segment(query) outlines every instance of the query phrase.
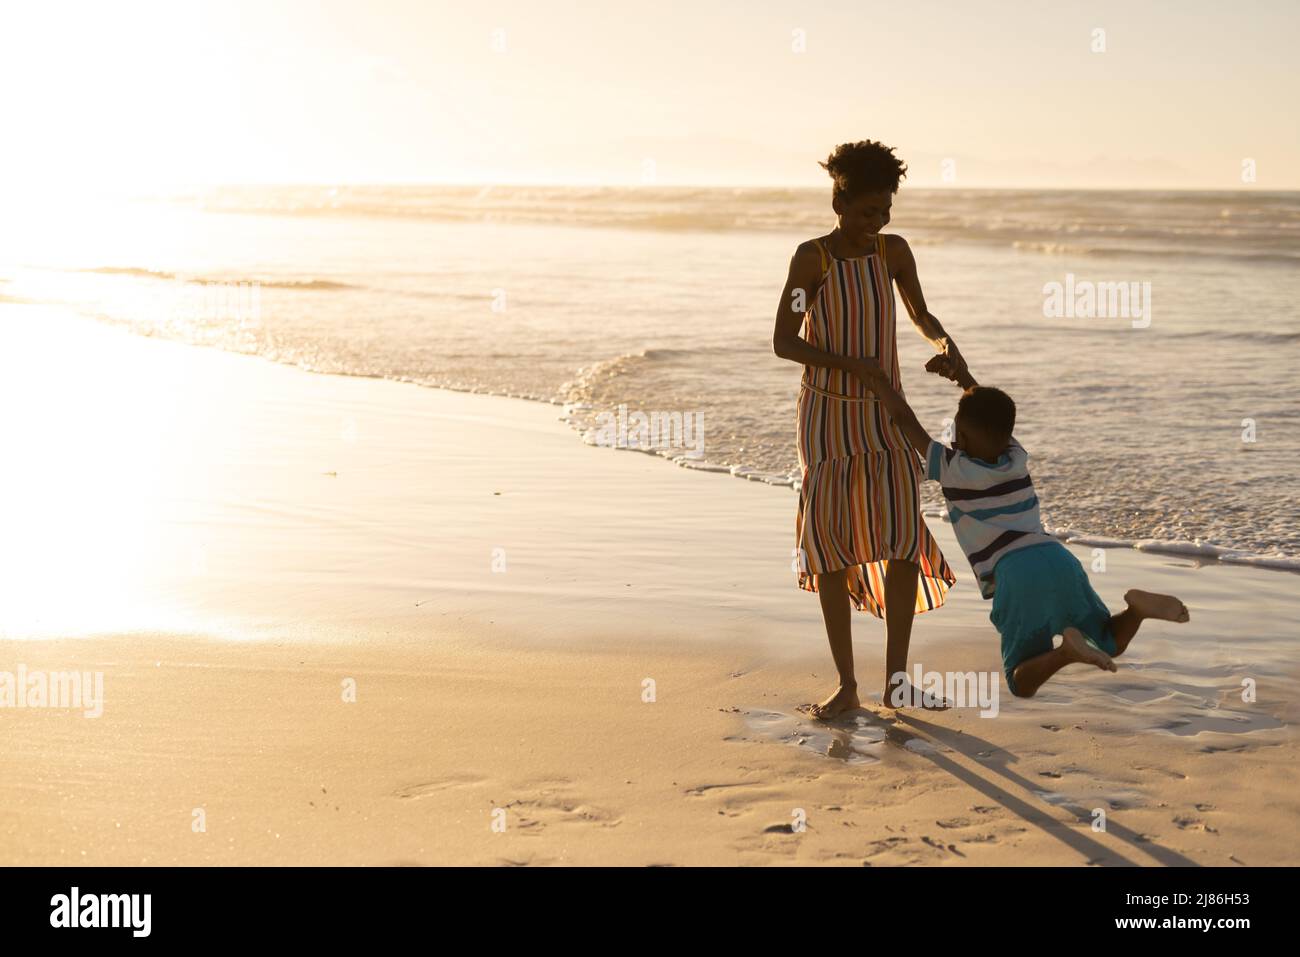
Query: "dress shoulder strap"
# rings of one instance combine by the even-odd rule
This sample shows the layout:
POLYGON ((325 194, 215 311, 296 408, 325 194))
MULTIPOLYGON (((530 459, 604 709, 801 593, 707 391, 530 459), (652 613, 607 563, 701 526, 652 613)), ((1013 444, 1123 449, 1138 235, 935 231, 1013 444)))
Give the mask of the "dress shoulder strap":
POLYGON ((881 262, 887 266, 885 235, 882 233, 877 233, 878 253, 881 259, 881 262))
POLYGON ((819 238, 814 240, 819 253, 822 274, 824 277, 828 270, 828 253, 822 240, 819 238))

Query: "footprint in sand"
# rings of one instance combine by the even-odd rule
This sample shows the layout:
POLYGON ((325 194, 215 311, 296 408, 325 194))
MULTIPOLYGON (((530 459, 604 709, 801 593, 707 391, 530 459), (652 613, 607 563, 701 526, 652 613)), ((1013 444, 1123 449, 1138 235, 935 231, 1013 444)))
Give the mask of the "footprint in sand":
POLYGON ((393 793, 394 797, 407 800, 420 798, 446 790, 472 786, 484 783, 487 779, 483 777, 470 775, 463 775, 451 777, 436 781, 413 784, 397 788, 393 793))
POLYGON ((714 784, 699 785, 685 789, 685 794, 696 797, 704 796, 707 792, 714 791, 723 791, 736 788, 742 788, 758 786, 759 782, 735 782, 737 783, 714 784))
POLYGON ((1217 833, 1217 829, 1207 824, 1198 818, 1186 815, 1177 815, 1171 821, 1182 830, 1200 830, 1209 833, 1217 833))
POLYGON ((900 836, 879 839, 870 843, 864 856, 864 866, 933 864, 956 857, 965 858, 965 854, 952 843, 941 841, 923 835, 917 840, 900 836))
POLYGON ((1207 744, 1198 749, 1203 753, 1207 753, 1211 754, 1218 753, 1232 753, 1243 752, 1249 749, 1249 744, 1242 743, 1233 745, 1219 745, 1207 744))
MULTIPOLYGON (((908 864, 916 860, 915 854, 907 854, 907 845, 910 839, 899 836, 894 836, 873 841, 869 843, 867 853, 863 856, 869 861, 874 858, 882 856, 889 858, 894 858, 906 856, 908 864)), ((895 861, 883 861, 880 863, 891 863, 895 861)))
POLYGON ((1243 712, 1214 708, 1206 711, 1189 712, 1159 726, 1155 730, 1178 736, 1197 736, 1204 733, 1235 734, 1249 734, 1256 731, 1273 730, 1285 727, 1285 723, 1263 712, 1243 712))
POLYGON ((796 831, 792 823, 784 823, 770 825, 764 828, 762 833, 769 834, 773 834, 777 833, 784 834, 795 834, 800 832, 796 831))
POLYGON ((549 857, 527 856, 522 857, 504 857, 498 859, 498 865, 506 867, 523 867, 538 866, 547 867, 562 863, 558 859, 549 857))
POLYGON ((1142 771, 1151 771, 1165 775, 1176 780, 1186 780, 1188 775, 1170 769, 1151 766, 1143 766, 1135 765, 1133 770, 1142 771))
POLYGON ((954 844, 937 841, 927 836, 922 836, 922 842, 938 850, 947 851, 959 857, 966 857, 956 847, 954 844))
MULTIPOLYGON (((1002 842, 999 834, 989 830, 990 820, 976 821, 963 816, 936 820, 936 825, 949 833, 940 839, 922 838, 926 843, 962 857, 966 856, 959 849, 958 845, 995 845, 1002 842)), ((1000 809, 995 807, 975 806, 971 810, 986 814, 1000 809)))
POLYGON ((514 819, 513 826, 528 834, 537 834, 550 825, 584 825, 611 828, 619 826, 622 822, 621 818, 610 810, 560 796, 547 794, 518 798, 495 806, 505 809, 514 819))
MULTIPOLYGON (((892 745, 912 753, 925 755, 950 752, 952 748, 908 731, 891 715, 882 715, 866 709, 860 709, 828 722, 817 721, 798 714, 793 715, 767 711, 744 711, 747 728, 763 739, 789 744, 819 755, 855 765, 872 764, 882 760, 885 746, 892 745)), ((727 740, 752 740, 744 737, 727 740)))
POLYGON ((1105 792, 1092 791, 1084 793, 1065 793, 1037 790, 1033 792, 1040 800, 1055 806, 1088 810, 1104 805, 1113 810, 1123 810, 1143 807, 1148 804, 1148 796, 1133 790, 1121 788, 1105 792))

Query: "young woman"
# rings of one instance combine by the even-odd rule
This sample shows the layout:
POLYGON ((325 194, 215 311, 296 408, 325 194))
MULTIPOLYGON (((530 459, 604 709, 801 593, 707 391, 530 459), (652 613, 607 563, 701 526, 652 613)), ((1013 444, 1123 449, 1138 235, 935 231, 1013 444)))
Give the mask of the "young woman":
POLYGON ((892 681, 904 682, 913 615, 940 606, 955 577, 922 519, 919 506, 920 465, 907 440, 867 387, 875 362, 888 373, 891 385, 901 392, 895 335, 894 281, 918 330, 941 353, 933 368, 952 376, 965 371, 964 360, 938 320, 927 311, 912 252, 903 237, 881 234, 906 167, 890 148, 871 140, 839 145, 823 165, 833 180, 832 206, 839 222, 831 234, 802 243, 793 256, 776 319, 773 343, 775 354, 805 366, 798 403, 797 440, 802 477, 796 528, 799 588, 818 593, 840 685, 822 703, 806 707, 812 716, 825 720, 859 707, 851 638, 850 605, 885 618, 887 631, 884 703, 890 702, 892 681))

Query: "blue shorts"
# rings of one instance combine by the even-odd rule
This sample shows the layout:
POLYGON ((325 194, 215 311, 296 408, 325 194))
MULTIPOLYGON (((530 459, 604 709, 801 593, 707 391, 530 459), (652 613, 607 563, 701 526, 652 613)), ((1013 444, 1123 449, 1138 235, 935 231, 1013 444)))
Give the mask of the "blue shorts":
POLYGON ((1059 542, 1048 542, 1013 551, 999 560, 995 568, 995 589, 990 620, 1001 635, 1001 651, 1008 687, 1015 694, 1013 671, 1023 661, 1053 650, 1053 637, 1069 627, 1077 628, 1092 644, 1111 655, 1116 653, 1115 639, 1108 624, 1112 614, 1092 587, 1085 571, 1075 556, 1059 542))

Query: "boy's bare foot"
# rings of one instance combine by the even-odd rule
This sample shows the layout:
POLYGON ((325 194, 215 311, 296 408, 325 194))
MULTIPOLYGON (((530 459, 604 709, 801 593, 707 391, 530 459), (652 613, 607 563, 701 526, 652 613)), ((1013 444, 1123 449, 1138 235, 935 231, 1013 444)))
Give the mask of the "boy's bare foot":
POLYGON ((1149 618, 1184 623, 1189 621, 1190 615, 1185 605, 1175 597, 1133 589, 1126 593, 1124 597, 1129 606, 1143 619, 1149 618))
POLYGON ((925 710, 941 711, 949 709, 949 703, 931 692, 922 692, 904 678, 898 682, 893 682, 887 685, 882 700, 884 706, 893 709, 915 707, 925 710))
POLYGON ((815 719, 824 721, 833 719, 846 712, 858 709, 861 705, 856 692, 856 684, 850 685, 841 684, 832 695, 820 703, 800 705, 797 710, 815 719))
POLYGON ((1089 643, 1078 629, 1071 627, 1065 629, 1062 636, 1063 640, 1061 649, 1069 661, 1091 664, 1099 668, 1113 672, 1117 672, 1117 667, 1110 656, 1093 645, 1089 643))

